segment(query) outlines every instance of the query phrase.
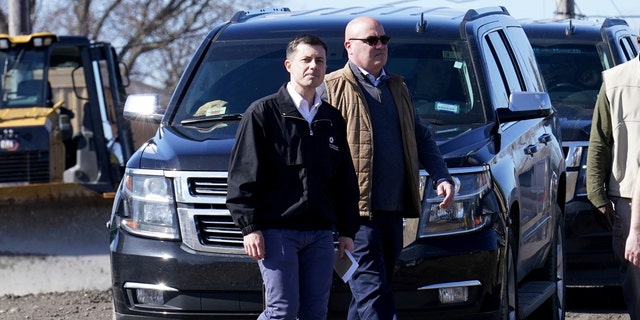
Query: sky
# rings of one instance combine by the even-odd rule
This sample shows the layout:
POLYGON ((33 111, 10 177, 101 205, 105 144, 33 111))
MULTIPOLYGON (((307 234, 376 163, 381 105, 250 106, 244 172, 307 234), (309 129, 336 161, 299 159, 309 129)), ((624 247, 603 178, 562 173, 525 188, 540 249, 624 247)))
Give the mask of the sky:
MULTIPOLYGON (((512 0, 508 1, 490 0, 411 0, 405 1, 383 0, 318 0, 314 1, 304 0, 281 0, 272 2, 287 7, 293 11, 327 7, 335 7, 340 8, 354 6, 371 6, 384 5, 438 7, 442 6, 466 9, 500 5, 506 7, 510 14, 517 18, 550 19, 555 17, 556 5, 556 0, 512 0)), ((576 14, 598 19, 606 17, 623 17, 636 32, 640 32, 640 1, 636 0, 574 0, 576 14)))

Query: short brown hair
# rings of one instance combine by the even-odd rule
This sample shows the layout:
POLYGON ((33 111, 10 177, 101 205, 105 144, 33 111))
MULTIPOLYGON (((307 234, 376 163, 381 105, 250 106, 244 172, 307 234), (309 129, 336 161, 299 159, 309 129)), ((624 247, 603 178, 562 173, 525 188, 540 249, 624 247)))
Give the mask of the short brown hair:
POLYGON ((318 45, 323 47, 326 53, 328 50, 326 43, 318 37, 314 35, 310 34, 299 34, 292 38, 289 42, 287 46, 286 53, 286 58, 289 59, 293 56, 294 52, 296 51, 299 44, 306 44, 314 46, 318 45))

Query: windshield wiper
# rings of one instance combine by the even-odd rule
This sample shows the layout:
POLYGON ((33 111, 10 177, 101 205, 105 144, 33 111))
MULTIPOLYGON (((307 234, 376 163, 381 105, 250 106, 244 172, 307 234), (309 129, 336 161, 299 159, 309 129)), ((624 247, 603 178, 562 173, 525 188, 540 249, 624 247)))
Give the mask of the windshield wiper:
POLYGON ((223 114, 215 115, 204 117, 193 118, 187 119, 182 120, 181 123, 183 125, 190 125, 199 123, 210 122, 226 121, 231 120, 239 120, 242 118, 243 114, 239 113, 233 113, 229 114, 223 114))
POLYGON ((424 118, 422 119, 431 125, 437 126, 441 126, 445 125, 444 121, 440 120, 441 119, 429 118, 424 118))

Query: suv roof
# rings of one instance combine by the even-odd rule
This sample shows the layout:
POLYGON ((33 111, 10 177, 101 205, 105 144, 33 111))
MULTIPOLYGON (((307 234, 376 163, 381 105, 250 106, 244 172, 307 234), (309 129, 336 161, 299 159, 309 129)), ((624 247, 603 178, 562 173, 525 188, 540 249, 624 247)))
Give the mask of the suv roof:
MULTIPOLYGON (((244 39, 263 39, 265 34, 272 34, 277 38, 281 38, 283 33, 291 32, 292 35, 303 32, 312 33, 322 37, 329 34, 343 34, 344 28, 349 21, 359 15, 368 15, 373 16, 383 24, 385 31, 391 35, 401 33, 396 29, 403 29, 402 33, 406 33, 407 27, 426 34, 436 33, 438 38, 445 39, 459 38, 464 39, 465 35, 461 28, 466 23, 488 15, 503 21, 507 25, 519 25, 515 19, 510 15, 505 7, 498 6, 467 10, 447 7, 427 8, 414 6, 406 7, 380 6, 376 7, 323 8, 311 10, 292 12, 287 8, 250 11, 242 11, 235 14, 225 27, 225 31, 219 35, 219 40, 230 39, 237 39, 240 32, 244 39), (255 24, 260 24, 261 32, 255 32, 255 24), (422 17, 425 22, 422 30, 420 23, 422 17), (308 24, 310 20, 314 20, 313 25, 308 24), (414 19, 406 18, 413 15, 414 19)), ((213 35, 217 33, 218 27, 209 34, 213 35)), ((328 48, 336 50, 344 48, 328 48)))
MULTIPOLYGON (((382 22, 386 29, 388 25, 411 25, 416 27, 416 23, 420 21, 421 16, 428 17, 429 21, 434 21, 428 26, 444 32, 447 37, 459 37, 461 33, 457 32, 461 21, 470 21, 483 16, 501 14, 513 21, 505 7, 489 7, 469 10, 443 7, 432 8, 416 7, 401 7, 380 6, 376 7, 322 8, 312 10, 292 12, 288 8, 259 10, 255 11, 242 11, 235 14, 229 23, 239 30, 251 30, 250 34, 244 35, 250 38, 255 38, 271 31, 280 33, 286 30, 294 30, 298 32, 310 32, 315 30, 330 31, 338 30, 342 35, 346 23, 357 16, 364 15, 374 16, 378 20, 382 22), (260 23, 261 32, 256 33, 252 23, 260 23), (415 16, 415 21, 408 20, 406 16, 415 16), (315 22, 312 26, 308 24, 310 18, 315 22), (312 19, 321 15, 322 19, 312 19)), ((235 34, 231 33, 226 35, 232 37, 235 34)), ((225 34, 231 31, 226 29, 225 34)))
POLYGON ((604 61, 604 70, 629 60, 638 55, 638 48, 635 42, 635 34, 632 29, 624 19, 610 18, 602 20, 578 20, 574 19, 558 20, 539 20, 521 19, 520 21, 532 44, 544 45, 545 44, 555 44, 561 41, 568 41, 575 43, 593 44, 595 42, 600 42, 599 50, 607 50, 607 55, 608 60, 604 61))

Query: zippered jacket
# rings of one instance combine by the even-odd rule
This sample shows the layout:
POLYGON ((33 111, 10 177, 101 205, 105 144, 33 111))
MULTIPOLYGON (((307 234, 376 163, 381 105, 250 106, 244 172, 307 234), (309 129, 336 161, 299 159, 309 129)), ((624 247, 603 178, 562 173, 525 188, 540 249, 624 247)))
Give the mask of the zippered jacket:
MULTIPOLYGON (((347 134, 357 175, 360 192, 359 212, 360 216, 371 216, 371 204, 373 161, 373 136, 371 120, 365 96, 358 84, 357 80, 348 63, 344 67, 325 76, 326 95, 329 103, 338 109, 347 121, 347 134)), ((420 163, 427 170, 433 181, 451 178, 439 149, 427 127, 421 124, 413 107, 411 96, 401 76, 389 73, 390 77, 388 83, 390 89, 398 111, 402 136, 405 167, 404 177, 398 177, 404 180, 406 191, 404 217, 411 218, 419 217, 421 210, 421 196, 419 192, 419 175, 420 163)))
POLYGON ((359 194, 355 172, 352 164, 346 136, 345 121, 335 108, 323 101, 310 125, 300 114, 284 85, 277 93, 254 102, 243 115, 231 155, 229 170, 227 204, 234 221, 245 235, 257 230, 274 229, 320 230, 333 229, 341 236, 354 237, 359 227, 357 203, 359 194))

